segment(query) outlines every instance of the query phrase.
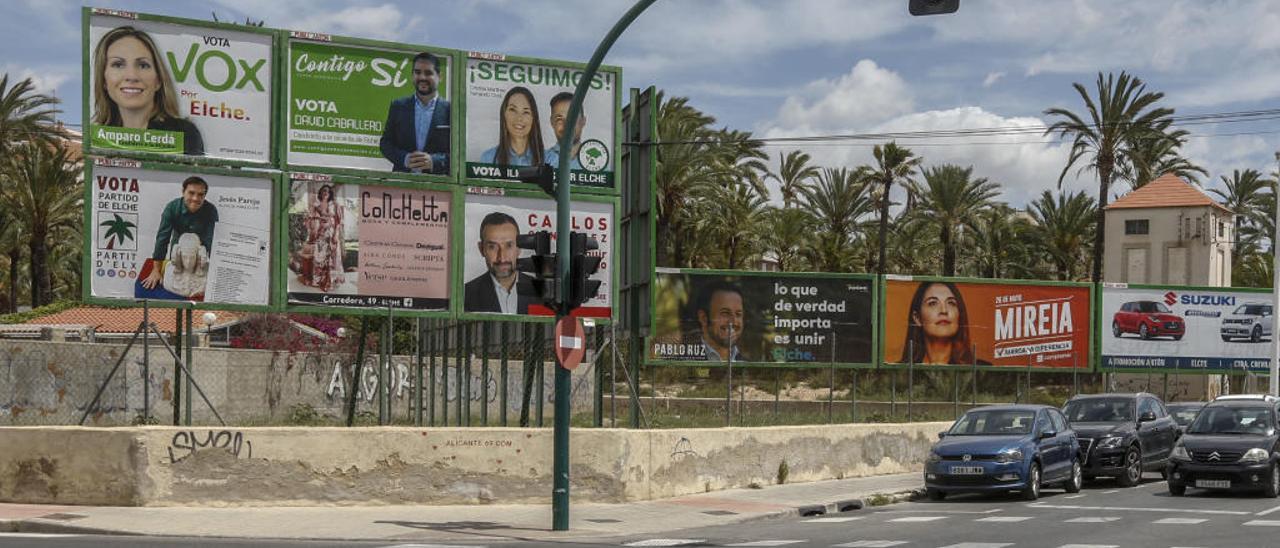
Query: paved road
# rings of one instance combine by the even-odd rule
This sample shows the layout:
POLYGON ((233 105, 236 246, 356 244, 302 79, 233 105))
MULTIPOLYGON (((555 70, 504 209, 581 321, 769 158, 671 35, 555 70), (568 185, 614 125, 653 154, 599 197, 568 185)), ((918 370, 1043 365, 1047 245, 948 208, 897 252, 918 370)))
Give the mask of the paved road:
POLYGON ((1089 485, 1080 494, 1070 495, 1058 490, 1047 490, 1040 500, 1029 504, 1014 497, 957 496, 942 502, 913 502, 819 517, 755 522, 732 526, 682 531, 657 537, 630 538, 610 544, 628 546, 812 546, 831 547, 974 548, 1045 547, 1049 548, 1206 547, 1280 546, 1280 501, 1249 494, 1227 495, 1190 490, 1184 498, 1169 497, 1166 484, 1152 475, 1141 486, 1124 490, 1105 480, 1089 485))

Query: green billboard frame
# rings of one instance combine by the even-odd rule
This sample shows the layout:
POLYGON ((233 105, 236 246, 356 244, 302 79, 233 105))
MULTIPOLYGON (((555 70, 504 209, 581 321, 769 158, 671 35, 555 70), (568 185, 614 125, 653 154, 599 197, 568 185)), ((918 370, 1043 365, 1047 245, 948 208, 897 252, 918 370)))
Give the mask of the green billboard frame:
POLYGON ((876 358, 880 355, 881 336, 878 332, 880 302, 882 297, 879 288, 881 282, 876 275, 857 273, 800 272, 796 271, 777 272, 717 269, 693 269, 656 267, 650 297, 650 310, 649 335, 644 342, 643 357, 645 366, 669 366, 715 368, 725 367, 727 362, 690 361, 655 359, 650 357, 650 339, 655 335, 657 320, 657 296, 656 280, 660 274, 683 274, 767 278, 807 278, 836 279, 866 281, 870 283, 871 329, 871 361, 866 363, 850 362, 768 362, 758 361, 735 363, 734 367, 754 368, 799 369, 832 368, 847 370, 868 370, 877 368, 876 358))

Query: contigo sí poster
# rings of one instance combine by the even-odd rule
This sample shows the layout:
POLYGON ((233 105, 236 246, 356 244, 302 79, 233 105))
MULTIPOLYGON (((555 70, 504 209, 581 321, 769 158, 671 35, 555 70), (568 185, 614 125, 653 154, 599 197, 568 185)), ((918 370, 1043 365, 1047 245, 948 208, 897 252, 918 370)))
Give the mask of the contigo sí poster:
POLYGON ((449 305, 449 232, 452 219, 450 192, 336 182, 324 175, 292 174, 287 212, 288 232, 288 267, 287 296, 290 303, 365 308, 389 308, 415 310, 446 310, 449 305))
POLYGON ((1185 372, 1239 370, 1265 371, 1269 369, 1274 323, 1273 301, 1271 292, 1218 289, 1198 289, 1178 287, 1154 288, 1133 288, 1125 286, 1107 285, 1102 288, 1101 323, 1101 367, 1105 369, 1165 369, 1185 372))
POLYGON ((136 162, 99 159, 91 174, 92 249, 90 283, 91 295, 98 298, 168 300, 263 306, 269 304, 271 245, 272 180, 265 178, 142 169, 136 162))
MULTIPOLYGON (((505 61, 502 56, 475 54, 467 60, 464 80, 466 99, 466 179, 518 180, 519 167, 547 164, 557 166, 561 152, 557 143, 566 130, 568 109, 576 86, 584 75, 582 69, 544 64, 505 61)), ((616 72, 600 71, 593 78, 583 104, 582 114, 573 132, 573 145, 570 151, 571 184, 586 187, 613 188, 616 156, 615 98, 618 84, 616 72)))
POLYGON ((745 275, 715 271, 704 272, 684 270, 658 272, 655 281, 655 335, 651 338, 649 357, 655 360, 701 362, 716 366, 731 359, 735 362, 872 364, 872 280, 851 277, 822 277, 798 274, 745 275))
MULTIPOLYGON (((556 202, 545 199, 476 194, 466 196, 466 220, 462 239, 463 253, 464 312, 548 316, 555 314, 537 298, 533 279, 529 274, 518 271, 518 258, 532 256, 532 251, 519 249, 517 235, 546 231, 551 233, 554 252, 557 223, 556 202)), ((612 289, 614 216, 612 203, 580 201, 572 203, 570 225, 573 232, 584 233, 598 242, 598 249, 586 253, 602 258, 599 269, 590 279, 602 281, 597 295, 572 312, 574 316, 611 317, 612 289)))
POLYGON ((451 138, 450 55, 440 50, 379 48, 333 43, 327 35, 294 32, 288 47, 287 86, 287 163, 297 165, 439 175, 449 175, 451 138))
POLYGON ((271 160, 273 58, 273 34, 236 31, 228 29, 145 20, 133 13, 94 8, 89 18, 88 50, 84 54, 90 76, 86 84, 88 125, 86 138, 94 150, 180 155, 265 163, 271 160))
POLYGON ((1009 282, 932 279, 891 279, 885 281, 883 360, 891 364, 984 366, 1088 369, 1090 353, 1091 293, 1088 285, 1040 285, 1009 282))

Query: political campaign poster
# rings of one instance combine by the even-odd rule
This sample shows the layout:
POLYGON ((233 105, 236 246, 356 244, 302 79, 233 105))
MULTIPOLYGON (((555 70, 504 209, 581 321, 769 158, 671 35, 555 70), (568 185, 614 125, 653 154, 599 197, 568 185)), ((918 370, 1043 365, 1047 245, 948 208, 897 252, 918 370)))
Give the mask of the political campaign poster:
MULTIPOLYGON (((518 248, 516 240, 519 235, 546 231, 552 234, 552 254, 555 250, 557 234, 557 206, 553 200, 498 194, 468 194, 465 201, 466 219, 461 241, 463 260, 463 312, 536 316, 554 316, 554 311, 543 304, 537 296, 533 276, 518 269, 518 258, 533 256, 533 251, 518 248)), ((610 202, 575 200, 572 204, 570 224, 571 231, 583 233, 596 240, 599 248, 586 254, 602 258, 599 268, 590 278, 602 282, 597 295, 572 312, 575 316, 611 318, 614 263, 614 204, 610 202)))
POLYGON ((711 365, 723 365, 729 361, 763 363, 871 365, 873 361, 873 283, 870 277, 803 274, 764 273, 660 269, 656 275, 654 290, 654 336, 650 338, 649 359, 653 361, 711 365))
POLYGON ((1130 286, 1123 284, 1105 284, 1102 289, 1099 327, 1101 334, 1101 368, 1109 370, 1177 370, 1182 373, 1269 370, 1274 323, 1273 301, 1271 291, 1225 288, 1130 286))
POLYGON ((89 175, 90 224, 89 296, 108 299, 189 301, 222 304, 267 306, 269 302, 273 197, 272 179, 265 176, 242 176, 210 170, 151 169, 134 160, 96 159, 89 175))
MULTIPOLYGON (((581 68, 538 62, 509 59, 501 55, 473 53, 467 60, 464 78, 466 134, 465 145, 466 164, 465 178, 518 181, 520 167, 548 164, 557 167, 561 153, 558 143, 566 128, 568 110, 575 88, 585 74, 581 68)), ((615 69, 602 68, 592 79, 583 106, 582 115, 573 131, 573 145, 570 151, 571 184, 578 187, 614 188, 616 153, 616 116, 620 73, 615 69)))
POLYGON ((448 310, 449 304, 450 245, 449 238, 452 215, 452 194, 448 191, 339 182, 325 175, 295 173, 290 176, 290 190, 287 208, 288 271, 287 298, 290 303, 361 308, 387 308, 424 311, 448 310))
POLYGON ((937 278, 888 277, 884 285, 883 358, 885 364, 912 364, 920 366, 956 366, 1011 367, 1039 369, 1089 369, 1091 353, 1091 287, 1087 284, 1040 284, 1000 280, 965 280, 937 278))
POLYGON ((402 45, 376 46, 352 43, 328 35, 293 31, 287 47, 286 138, 286 160, 289 165, 447 176, 451 174, 452 112, 450 69, 452 53, 440 49, 402 45))
POLYGON ((272 161, 273 47, 275 34, 269 30, 150 16, 117 10, 85 8, 88 30, 85 36, 86 140, 92 152, 153 154, 265 163, 272 161))

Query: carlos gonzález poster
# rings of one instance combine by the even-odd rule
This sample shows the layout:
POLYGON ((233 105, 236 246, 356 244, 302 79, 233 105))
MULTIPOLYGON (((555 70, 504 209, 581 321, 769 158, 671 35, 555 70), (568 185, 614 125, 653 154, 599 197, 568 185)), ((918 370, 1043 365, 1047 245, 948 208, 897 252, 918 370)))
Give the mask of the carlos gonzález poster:
POLYGON ((122 151, 194 156, 265 163, 271 161, 273 34, 237 31, 191 24, 155 21, 131 12, 93 8, 87 12, 89 31, 86 38, 88 142, 95 151, 122 151))
POLYGON ((270 284, 272 184, 268 178, 143 169, 135 161, 98 159, 91 172, 91 236, 90 293, 97 298, 174 300, 247 305, 268 305, 270 284))
MULTIPOLYGON (((566 130, 568 109, 576 86, 584 73, 578 68, 510 61, 499 55, 473 53, 467 61, 465 77, 466 101, 466 178, 518 180, 519 167, 549 164, 556 168, 561 153, 557 142, 566 130)), ((618 87, 618 72, 603 69, 595 75, 584 100, 582 114, 573 133, 573 145, 570 151, 571 184, 578 186, 608 188, 614 187, 616 99, 618 87)))

